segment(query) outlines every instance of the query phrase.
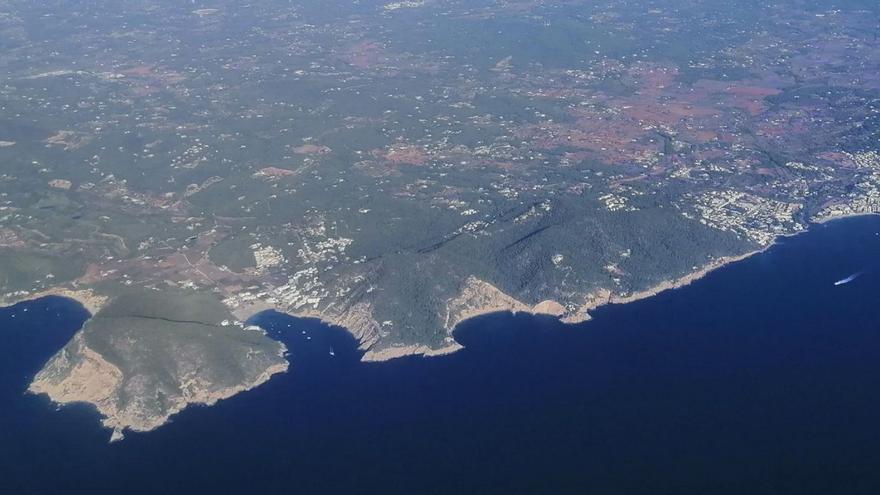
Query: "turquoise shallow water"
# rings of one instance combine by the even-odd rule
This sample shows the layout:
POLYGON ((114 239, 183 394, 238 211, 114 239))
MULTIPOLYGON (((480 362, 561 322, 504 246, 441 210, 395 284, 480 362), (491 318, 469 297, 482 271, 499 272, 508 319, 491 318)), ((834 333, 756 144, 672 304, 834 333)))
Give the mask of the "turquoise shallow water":
POLYGON ((455 335, 467 348, 454 355, 430 359, 410 358, 384 363, 360 363, 355 342, 342 330, 269 312, 256 320, 291 348, 292 372, 215 406, 190 408, 155 433, 130 435, 122 442, 108 445, 109 432, 100 428, 94 412, 84 405, 57 410, 44 398, 23 394, 28 382, 45 360, 68 340, 88 315, 75 303, 54 297, 0 309, 0 489, 4 493, 482 493, 751 493, 880 493, 880 258, 880 217, 850 219, 823 225, 745 261, 721 269, 690 286, 632 304, 602 308, 585 324, 567 327, 547 318, 493 314, 466 322, 455 335), (837 287, 834 282, 859 271, 860 277, 837 287))

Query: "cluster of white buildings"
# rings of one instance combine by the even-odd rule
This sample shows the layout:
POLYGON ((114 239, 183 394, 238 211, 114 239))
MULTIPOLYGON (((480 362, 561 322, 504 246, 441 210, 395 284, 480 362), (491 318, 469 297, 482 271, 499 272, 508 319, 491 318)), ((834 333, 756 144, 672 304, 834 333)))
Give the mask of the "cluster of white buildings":
POLYGON ((849 154, 849 157, 859 170, 867 169, 869 173, 864 175, 842 202, 831 205, 825 208, 812 218, 816 221, 822 221, 840 217, 864 214, 880 213, 880 153, 875 151, 861 153, 849 154))
POLYGON ((634 211, 638 209, 628 204, 628 199, 624 196, 610 193, 599 197, 599 200, 602 201, 608 211, 634 211))
MULTIPOLYGON (((762 246, 767 246, 773 243, 776 237, 804 230, 806 226, 796 220, 795 216, 802 208, 801 204, 784 202, 732 190, 712 191, 696 196, 691 196, 698 220, 703 224, 719 230, 730 231, 745 237, 762 246)), ((683 215, 690 218, 694 215, 684 210, 683 215)))
POLYGON ((263 246, 258 243, 251 246, 255 260, 256 268, 258 272, 264 272, 273 267, 281 266, 286 261, 281 251, 271 246, 263 246))

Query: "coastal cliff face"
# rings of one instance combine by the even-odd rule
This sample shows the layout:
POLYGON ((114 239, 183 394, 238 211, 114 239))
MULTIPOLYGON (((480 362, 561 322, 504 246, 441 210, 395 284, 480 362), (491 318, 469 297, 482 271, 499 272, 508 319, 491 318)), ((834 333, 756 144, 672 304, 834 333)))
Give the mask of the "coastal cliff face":
POLYGON ((121 439, 124 430, 149 431, 162 425, 174 414, 193 404, 211 404, 266 382, 273 374, 287 371, 288 364, 284 357, 285 347, 254 327, 247 329, 228 323, 231 317, 223 306, 209 297, 185 293, 162 294, 150 291, 138 291, 125 294, 97 313, 65 347, 49 360, 30 385, 31 393, 44 394, 58 404, 82 402, 93 404, 103 417, 103 424, 113 430, 113 439, 121 439))

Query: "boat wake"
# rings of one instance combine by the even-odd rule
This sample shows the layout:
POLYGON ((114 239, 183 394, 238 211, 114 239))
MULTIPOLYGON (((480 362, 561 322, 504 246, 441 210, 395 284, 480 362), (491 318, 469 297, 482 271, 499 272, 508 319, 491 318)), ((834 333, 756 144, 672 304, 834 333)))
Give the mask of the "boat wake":
POLYGON ((843 279, 834 282, 834 286, 838 286, 847 284, 857 279, 863 272, 857 272, 843 279))

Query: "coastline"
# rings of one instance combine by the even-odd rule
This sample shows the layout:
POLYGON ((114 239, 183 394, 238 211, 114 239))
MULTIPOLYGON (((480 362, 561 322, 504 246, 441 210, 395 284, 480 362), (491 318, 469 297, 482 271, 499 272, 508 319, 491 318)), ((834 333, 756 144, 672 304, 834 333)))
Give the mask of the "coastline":
POLYGON ((810 225, 820 225, 837 220, 842 220, 852 218, 875 216, 880 215, 880 212, 854 212, 831 216, 819 219, 810 219, 810 225))
POLYGON ((24 302, 37 300, 46 297, 55 296, 69 299, 83 306, 91 315, 95 314, 109 302, 109 297, 96 294, 93 289, 72 289, 59 286, 33 293, 22 294, 19 296, 8 299, 0 299, 0 307, 7 307, 24 302))
POLYGON ((758 249, 739 255, 719 257, 695 271, 676 279, 664 281, 651 288, 640 291, 624 296, 616 296, 612 295, 608 301, 604 304, 591 308, 593 310, 606 304, 626 304, 648 298, 670 290, 673 290, 687 286, 694 282, 703 278, 712 272, 723 267, 749 258, 755 255, 763 253, 775 245, 776 241, 766 247, 758 249))
POLYGON ((459 342, 454 342, 446 346, 435 349, 425 345, 416 345, 394 346, 378 350, 368 350, 361 358, 361 362, 383 362, 410 356, 433 357, 442 356, 454 353, 464 348, 459 342))
MULTIPOLYGON (((602 289, 584 296, 588 301, 567 317, 558 309, 563 307, 555 301, 549 300, 530 306, 515 300, 510 307, 492 307, 488 310, 472 309, 464 313, 454 322, 449 331, 450 343, 438 348, 432 348, 423 344, 394 345, 378 349, 361 346, 366 351, 360 360, 364 362, 377 363, 411 356, 426 357, 436 357, 452 354, 465 348, 452 337, 457 326, 471 319, 488 315, 505 313, 555 317, 565 324, 574 325, 588 321, 592 318, 589 312, 610 304, 627 304, 651 297, 670 290, 681 288, 701 279, 717 269, 749 258, 766 251, 775 245, 782 238, 800 235, 803 231, 789 235, 779 236, 774 242, 765 247, 737 255, 719 257, 694 271, 677 278, 666 280, 652 287, 623 296, 617 295, 606 289, 602 289)), ((357 338, 358 336, 347 327, 313 314, 294 314, 281 312, 295 318, 314 318, 325 324, 341 327, 357 338)))
MULTIPOLYGON (((470 319, 492 314, 504 313, 552 316, 557 317, 562 323, 574 325, 591 320, 590 312, 607 305, 626 304, 639 301, 668 291, 685 287, 703 278, 718 269, 747 259, 767 251, 778 244, 780 240, 804 234, 812 227, 837 220, 880 215, 880 213, 866 212, 841 215, 808 222, 807 228, 802 231, 777 236, 774 241, 766 246, 738 255, 722 256, 683 276, 663 281, 652 287, 623 296, 617 295, 604 288, 586 295, 587 301, 572 314, 567 316, 537 310, 542 307, 556 307, 548 304, 555 301, 544 301, 531 307, 522 304, 512 309, 495 309, 487 311, 471 311, 453 325, 453 329, 462 323, 470 319)), ((437 349, 433 349, 423 345, 415 345, 392 347, 374 351, 368 351, 369 357, 365 356, 361 361, 380 362, 411 356, 427 357, 450 354, 465 348, 456 342, 454 344, 437 349)))
MULTIPOLYGON (((590 312, 606 305, 627 304, 690 285, 718 269, 765 252, 780 243, 783 239, 800 235, 819 225, 832 221, 875 214, 843 216, 812 223, 803 231, 778 236, 768 245, 741 254, 718 257, 687 274, 667 280, 647 289, 623 295, 602 288, 586 295, 584 304, 566 315, 559 303, 548 300, 530 306, 505 294, 490 284, 477 280, 475 284, 485 286, 490 292, 478 292, 475 297, 464 301, 478 304, 459 307, 443 346, 436 348, 423 344, 394 345, 378 349, 357 335, 348 327, 313 314, 303 316, 284 313, 294 317, 317 319, 323 323, 340 327, 358 340, 364 353, 359 360, 365 363, 379 363, 412 356, 426 358, 450 355, 465 348, 453 338, 455 328, 461 323, 476 317, 499 313, 521 313, 551 316, 566 324, 577 324, 591 319, 590 312)), ((119 408, 113 399, 123 379, 122 372, 94 352, 86 352, 86 359, 69 378, 58 383, 50 379, 45 367, 34 378, 26 391, 31 394, 47 396, 51 403, 61 406, 72 403, 87 403, 95 406, 104 427, 111 430, 110 442, 123 440, 125 431, 148 432, 167 424, 171 417, 192 405, 212 406, 218 402, 266 383, 276 374, 289 372, 290 363, 286 358, 287 348, 283 342, 277 341, 280 345, 279 354, 283 361, 267 368, 247 381, 222 388, 214 389, 197 379, 190 385, 184 384, 183 392, 161 415, 143 416, 119 408)), ((93 315, 110 299, 87 289, 73 289, 58 287, 42 291, 14 303, 50 296, 64 297, 80 304, 93 315)), ((254 315, 273 308, 261 308, 254 315)))
MULTIPOLYGON (((546 300, 533 305, 526 304, 498 291, 506 299, 504 304, 489 305, 485 308, 470 308, 459 315, 448 328, 447 345, 437 348, 422 344, 394 345, 382 348, 374 348, 375 341, 367 339, 365 335, 318 312, 290 313, 266 304, 250 306, 244 315, 241 311, 233 313, 245 321, 264 311, 277 311, 292 317, 316 319, 325 324, 340 327, 361 342, 360 348, 364 351, 361 362, 382 362, 411 356, 434 357, 451 354, 465 348, 451 337, 458 325, 473 318, 500 313, 539 315, 556 317, 565 324, 578 324, 591 320, 590 312, 607 305, 631 303, 651 297, 667 291, 684 287, 703 278, 718 269, 765 252, 777 244, 782 239, 801 235, 813 227, 837 220, 878 215, 879 213, 868 212, 841 215, 808 222, 806 230, 777 236, 772 243, 745 253, 719 257, 685 275, 663 281, 652 287, 624 295, 616 294, 607 289, 601 289, 585 295, 586 302, 569 315, 564 314, 564 308, 556 301, 546 300)), ((66 297, 80 303, 93 315, 107 302, 108 298, 96 294, 90 289, 71 289, 59 287, 20 297, 10 302, 0 300, 0 306, 7 306, 48 296, 66 297)))
MULTIPOLYGON (((253 389, 267 382, 276 374, 287 373, 291 363, 285 358, 288 348, 280 341, 278 355, 283 362, 271 365, 250 380, 223 388, 212 390, 209 384, 195 378, 182 384, 182 396, 172 398, 172 403, 161 416, 145 416, 136 411, 120 410, 116 401, 116 395, 124 379, 122 371, 108 361, 99 353, 82 344, 85 360, 76 367, 70 376, 57 383, 52 375, 54 370, 45 368, 38 373, 28 387, 26 393, 38 396, 45 395, 51 403, 61 407, 71 404, 82 403, 93 405, 101 418, 101 426, 111 430, 110 443, 123 440, 126 430, 134 432, 150 432, 168 423, 173 416, 194 405, 212 406, 220 401, 253 389)), ((74 338, 82 342, 82 334, 78 333, 74 338)))

